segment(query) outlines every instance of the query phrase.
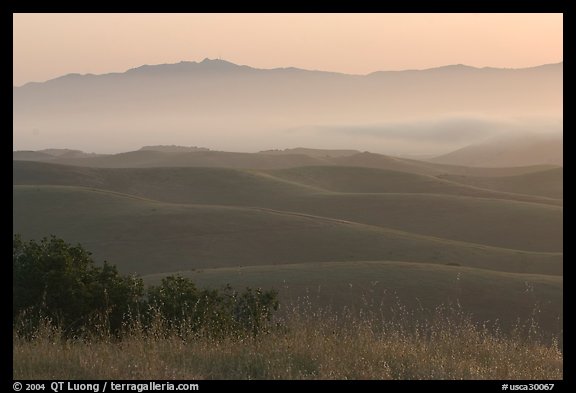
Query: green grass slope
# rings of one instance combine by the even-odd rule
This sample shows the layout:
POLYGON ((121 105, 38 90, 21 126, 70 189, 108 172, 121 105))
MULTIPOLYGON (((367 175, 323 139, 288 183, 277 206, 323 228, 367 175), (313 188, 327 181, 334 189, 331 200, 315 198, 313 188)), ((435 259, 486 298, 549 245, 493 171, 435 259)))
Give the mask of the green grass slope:
POLYGON ((267 174, 226 168, 188 168, 184 167, 170 168, 93 168, 74 166, 47 164, 33 162, 13 161, 13 183, 19 185, 63 185, 99 188, 167 202, 258 206, 279 199, 325 192, 309 186, 275 178, 267 174))
POLYGON ((533 195, 561 199, 563 198, 563 168, 552 169, 514 176, 498 177, 481 177, 450 175, 443 175, 442 178, 448 180, 459 183, 481 188, 507 192, 533 195))
POLYGON ((38 238, 52 233, 71 242, 79 242, 94 253, 97 260, 105 259, 115 264, 124 272, 155 273, 211 267, 260 265, 332 261, 393 260, 443 264, 451 263, 502 271, 562 275, 562 255, 558 253, 537 253, 503 249, 428 237, 355 223, 288 212, 276 212, 265 209, 167 204, 106 191, 74 187, 50 186, 13 186, 13 231, 27 238, 38 238))
POLYGON ((287 197, 334 192, 365 193, 425 193, 455 195, 502 199, 558 205, 562 202, 554 199, 484 190, 429 176, 370 168, 318 166, 269 171, 254 171, 223 168, 197 167, 153 168, 93 168, 33 162, 13 161, 13 184, 30 185, 69 185, 100 188, 169 202, 186 203, 202 203, 255 206, 287 197))
POLYGON ((56 158, 52 155, 44 152, 38 151, 13 151, 13 160, 26 161, 32 161, 37 162, 54 160, 52 159, 56 158))
POLYGON ((466 197, 440 194, 465 193, 473 195, 490 195, 490 191, 482 191, 426 176, 364 168, 330 167, 306 167, 267 173, 218 168, 131 168, 117 169, 76 167, 17 161, 13 165, 14 184, 70 185, 105 189, 166 202, 219 205, 254 206, 335 218, 432 236, 508 248, 536 251, 562 251, 563 244, 562 227, 562 207, 497 199, 466 197), (319 187, 350 191, 389 191, 382 194, 336 193, 319 187), (417 193, 431 190, 439 194, 417 193))
MULTIPOLYGON (((512 326, 517 319, 528 320, 533 314, 542 328, 559 333, 562 326, 563 293, 563 277, 499 272, 462 267, 414 263, 361 261, 357 262, 316 263, 232 268, 204 269, 179 273, 190 278, 199 286, 218 288, 229 282, 235 288, 249 287, 274 288, 279 290, 282 304, 286 306, 311 304, 315 307, 329 307, 340 310, 346 307, 352 310, 371 310, 379 314, 387 313, 399 304, 416 311, 416 315, 422 317, 423 312, 430 311, 442 305, 459 304, 464 312, 469 313, 478 321, 492 323, 498 320, 506 326, 512 326)), ((144 276, 146 284, 157 284, 165 274, 144 276)))
POLYGON ((55 160, 56 163, 91 167, 112 168, 162 167, 219 167, 245 169, 271 169, 291 167, 306 165, 322 165, 324 160, 301 154, 283 155, 271 155, 265 154, 210 151, 187 152, 181 153, 142 150, 105 156, 86 158, 64 158, 55 160))
POLYGON ((513 134, 490 139, 482 142, 469 145, 429 160, 433 162, 455 165, 487 167, 509 167, 538 164, 563 165, 563 141, 562 134, 553 133, 536 135, 528 133, 521 135, 513 134))
MULTIPOLYGON (((479 188, 476 184, 470 186, 436 177, 411 173, 373 168, 330 166, 315 166, 313 167, 302 167, 269 171, 273 176, 314 187, 336 192, 351 193, 418 193, 454 195, 513 200, 557 205, 562 203, 555 199, 519 195, 512 189, 506 192, 501 192, 479 188)), ((500 184, 506 182, 500 180, 500 184)))
POLYGON ((536 251, 563 252, 563 207, 494 199, 463 197, 446 195, 390 193, 386 194, 318 194, 295 198, 288 198, 274 202, 276 206, 280 210, 296 211, 321 216, 335 218, 431 236, 507 248, 536 251))
MULTIPOLYGON (((553 169, 554 165, 539 165, 520 167, 490 168, 460 166, 435 163, 366 152, 354 154, 319 154, 317 150, 311 149, 295 149, 287 154, 245 153, 210 151, 182 152, 173 152, 146 150, 142 150, 109 155, 78 157, 57 157, 52 162, 60 164, 90 167, 109 168, 193 167, 218 167, 242 169, 255 169, 264 170, 324 165, 345 166, 375 168, 435 176, 445 174, 468 176, 510 176, 530 173, 546 169, 553 169)), ((24 160, 42 161, 41 157, 27 154, 22 156, 24 160)), ((19 159, 20 155, 13 153, 13 159, 19 159)))
POLYGON ((336 157, 329 160, 332 164, 340 166, 350 166, 374 168, 399 171, 411 173, 436 176, 443 174, 454 174, 470 176, 509 176, 530 173, 546 169, 551 169, 558 166, 552 165, 538 165, 507 167, 473 167, 458 165, 454 165, 389 156, 368 152, 364 152, 355 155, 343 157, 336 157))

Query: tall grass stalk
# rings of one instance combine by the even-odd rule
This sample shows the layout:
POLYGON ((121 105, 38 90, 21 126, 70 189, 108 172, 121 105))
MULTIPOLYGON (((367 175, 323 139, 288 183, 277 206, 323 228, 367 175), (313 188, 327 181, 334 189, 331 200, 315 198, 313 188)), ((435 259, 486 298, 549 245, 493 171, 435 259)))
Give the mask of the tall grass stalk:
POLYGON ((147 329, 137 322, 127 324, 122 339, 103 332, 80 338, 63 338, 61 331, 47 320, 30 336, 24 337, 15 332, 13 339, 14 379, 384 379, 562 379, 563 354, 556 341, 538 340, 533 324, 527 324, 529 332, 521 324, 510 334, 503 334, 493 329, 473 323, 457 309, 439 309, 429 317, 421 318, 400 309, 393 318, 382 319, 373 313, 335 313, 328 310, 313 310, 304 304, 283 313, 283 317, 272 322, 265 332, 255 337, 249 334, 218 336, 193 330, 171 329, 169 321, 163 321, 159 315, 147 329))

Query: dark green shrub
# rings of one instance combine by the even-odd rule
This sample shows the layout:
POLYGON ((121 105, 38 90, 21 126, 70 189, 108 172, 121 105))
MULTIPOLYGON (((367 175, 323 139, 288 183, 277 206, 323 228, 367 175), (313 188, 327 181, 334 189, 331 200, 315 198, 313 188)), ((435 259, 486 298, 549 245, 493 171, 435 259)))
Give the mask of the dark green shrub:
POLYGON ((44 238, 39 242, 23 240, 17 234, 13 238, 13 319, 18 333, 23 336, 30 336, 42 321, 48 320, 62 329, 66 337, 77 336, 86 333, 110 333, 119 336, 124 328, 136 323, 148 329, 159 315, 166 334, 176 329, 179 333, 205 333, 215 336, 246 334, 256 335, 264 330, 278 306, 277 292, 246 288, 245 292, 237 292, 228 285, 221 290, 209 289, 197 289, 192 280, 179 276, 169 276, 163 279, 160 285, 149 287, 145 293, 142 278, 120 275, 115 266, 105 263, 101 266, 96 266, 89 252, 79 245, 73 246, 54 236, 44 238))
POLYGON ((39 242, 32 241, 24 242, 17 234, 13 239, 13 314, 14 320, 25 311, 27 317, 24 324, 20 324, 21 328, 33 329, 41 318, 49 319, 63 329, 67 335, 76 335, 93 327, 97 322, 106 323, 112 332, 117 332, 120 328, 125 315, 131 311, 137 311, 143 292, 143 283, 140 278, 120 275, 115 267, 105 262, 102 266, 95 266, 89 252, 83 249, 80 245, 72 246, 53 236, 43 239, 39 242))
POLYGON ((223 335, 247 333, 255 336, 262 331, 271 319, 272 315, 278 308, 277 292, 246 288, 244 292, 240 293, 234 290, 228 285, 221 290, 208 289, 198 290, 192 281, 180 276, 169 276, 164 278, 159 286, 151 286, 148 290, 148 303, 150 312, 159 312, 163 320, 181 332, 185 330, 195 332, 201 331, 214 335, 223 335))

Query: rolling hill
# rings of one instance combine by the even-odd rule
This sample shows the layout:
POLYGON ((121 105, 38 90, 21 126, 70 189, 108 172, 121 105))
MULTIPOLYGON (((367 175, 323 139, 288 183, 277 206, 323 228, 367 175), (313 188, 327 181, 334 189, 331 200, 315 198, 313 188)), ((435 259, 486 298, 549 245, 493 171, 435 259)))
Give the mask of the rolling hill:
POLYGON ((24 161, 36 161, 40 162, 45 161, 49 161, 55 159, 54 155, 49 154, 39 151, 13 151, 13 160, 24 161))
POLYGON ((455 263, 465 266, 501 271, 561 275, 562 271, 562 254, 518 251, 430 237, 330 218, 259 208, 249 208, 168 204, 107 191, 75 187, 51 186, 13 186, 13 231, 27 238, 37 238, 51 234, 65 238, 70 242, 79 242, 94 253, 97 260, 105 259, 119 266, 122 271, 147 274, 206 268, 336 261, 390 260, 442 264, 455 263))
POLYGON ((13 183, 19 185, 56 185, 79 186, 103 189, 171 203, 223 205, 267 208, 339 219, 431 236, 514 249, 561 252, 563 247, 562 224, 563 208, 553 205, 555 200, 478 189, 428 176, 372 169, 337 167, 309 167, 269 172, 247 171, 219 168, 129 168, 119 169, 74 167, 30 162, 13 162, 13 183), (522 200, 544 202, 548 203, 527 203, 522 200))
POLYGON ((78 150, 66 149, 46 149, 35 151, 13 151, 13 160, 36 161, 51 161, 59 159, 66 159, 89 158, 99 156, 98 154, 92 153, 86 153, 82 151, 78 150))
POLYGON ((99 188, 167 202, 252 206, 267 205, 276 200, 325 191, 313 187, 275 178, 265 173, 223 168, 190 167, 170 168, 159 167, 155 168, 94 168, 14 161, 13 166, 13 183, 21 185, 61 185, 99 188))
POLYGON ((335 218, 425 235, 506 248, 536 251, 563 252, 563 209, 557 206, 492 199, 425 194, 391 193, 389 194, 320 194, 276 202, 277 208, 288 211, 296 211, 321 216, 335 218))
POLYGON ((341 150, 333 149, 316 149, 297 147, 299 148, 294 148, 279 150, 280 149, 267 150, 259 152, 260 154, 279 155, 304 155, 317 158, 326 158, 343 157, 355 155, 361 153, 357 150, 353 150, 347 149, 348 150, 339 149, 341 150))
MULTIPOLYGON (((315 167, 300 167, 267 172, 276 177, 330 191, 346 193, 417 193, 453 195, 522 201, 558 205, 562 202, 554 197, 534 198, 527 195, 533 195, 528 184, 523 188, 510 187, 510 190, 497 190, 501 192, 490 192, 493 188, 484 189, 476 184, 466 184, 471 187, 462 187, 463 182, 455 181, 444 181, 452 179, 450 175, 429 176, 406 172, 381 169, 359 167, 327 166, 319 166, 315 167)), ((544 186, 540 185, 535 187, 543 187, 547 186, 557 188, 562 186, 562 177, 552 176, 544 186)), ((505 184, 507 177, 502 180, 495 180, 494 183, 505 184)), ((454 178, 460 178, 454 174, 454 178)))
POLYGON ((109 168, 177 167, 216 167, 246 169, 273 169, 311 165, 321 165, 327 161, 301 154, 272 155, 268 154, 244 153, 209 151, 177 152, 150 150, 139 150, 135 151, 91 158, 61 158, 52 162, 62 164, 92 167, 109 168))
POLYGON ((562 334, 563 280, 563 247, 562 168, 542 166, 507 168, 476 168, 430 163, 366 153, 304 154, 249 154, 203 151, 199 152, 159 151, 152 149, 115 155, 87 157, 54 158, 47 162, 13 160, 13 232, 34 240, 52 234, 91 250, 96 261, 108 260, 125 273, 143 274, 146 283, 156 283, 168 274, 178 273, 192 278, 199 287, 220 287, 228 283, 237 288, 246 286, 278 289, 284 309, 303 306, 307 312, 323 306, 335 311, 374 312, 387 318, 426 316, 447 305, 472 316, 478 322, 508 330, 518 321, 534 317, 546 336, 562 334), (81 166, 60 165, 53 162, 78 162, 81 166), (203 166, 216 161, 215 167, 203 166))
POLYGON ((535 165, 515 167, 495 167, 491 168, 450 165, 384 155, 367 152, 360 152, 317 149, 288 149, 280 151, 253 153, 239 153, 202 150, 182 151, 178 148, 154 147, 144 147, 139 150, 115 154, 86 154, 71 156, 56 156, 40 151, 13 151, 13 160, 40 161, 49 161, 56 164, 102 168, 142 168, 165 167, 218 167, 236 169, 252 169, 257 170, 288 169, 306 166, 339 166, 380 169, 432 176, 454 175, 480 177, 495 177, 512 176, 533 173, 559 167, 554 165, 535 165))
POLYGON ((441 178, 455 182, 481 188, 507 192, 563 199, 563 168, 555 168, 531 173, 513 176, 493 177, 479 177, 451 175, 443 175, 441 178))
POLYGON ((533 316, 546 333, 562 337, 563 289, 563 63, 520 69, 479 68, 457 65, 428 69, 354 75, 290 68, 260 69, 207 58, 203 62, 145 65, 123 72, 98 75, 69 74, 46 82, 13 87, 13 145, 15 150, 64 145, 73 148, 13 151, 13 231, 28 240, 54 235, 87 248, 99 264, 106 259, 124 273, 142 275, 146 284, 154 284, 174 272, 190 278, 200 287, 244 286, 278 289, 283 312, 294 306, 314 313, 321 307, 338 311, 329 316, 338 319, 344 311, 378 313, 379 317, 417 319, 447 305, 470 314, 475 321, 504 330, 533 316), (96 149, 110 154, 86 153, 77 149, 96 149))
POLYGON ((431 162, 455 165, 482 167, 508 167, 525 166, 539 164, 563 165, 563 139, 562 134, 546 135, 533 135, 524 133, 505 137, 491 138, 484 142, 470 145, 444 155, 430 159, 431 162))
POLYGON ((557 199, 501 192, 464 185, 434 177, 394 171, 355 167, 300 167, 287 170, 271 171, 252 170, 248 171, 225 168, 194 167, 110 168, 95 168, 27 162, 13 161, 13 184, 74 185, 107 189, 170 202, 197 203, 205 203, 209 197, 209 203, 224 204, 257 205, 259 200, 314 193, 338 192, 361 193, 431 193, 501 199, 558 205, 562 205, 562 201, 557 199), (231 187, 235 188, 233 194, 226 193, 231 187))
MULTIPOLYGON (((562 331, 563 287, 563 277, 513 273, 506 273, 463 267, 401 262, 360 261, 348 262, 316 263, 215 268, 178 272, 182 276, 191 278, 198 286, 218 288, 229 282, 234 288, 255 287, 279 290, 284 310, 296 307, 306 312, 313 312, 318 306, 340 311, 345 308, 354 311, 375 312, 379 318, 383 315, 387 318, 402 317, 397 307, 401 305, 416 318, 421 318, 440 307, 450 305, 472 315, 473 320, 489 325, 498 321, 506 328, 514 325, 518 319, 524 321, 533 316, 544 331, 558 334, 562 331)), ((143 277, 147 284, 157 284, 165 274, 156 274, 143 277)))

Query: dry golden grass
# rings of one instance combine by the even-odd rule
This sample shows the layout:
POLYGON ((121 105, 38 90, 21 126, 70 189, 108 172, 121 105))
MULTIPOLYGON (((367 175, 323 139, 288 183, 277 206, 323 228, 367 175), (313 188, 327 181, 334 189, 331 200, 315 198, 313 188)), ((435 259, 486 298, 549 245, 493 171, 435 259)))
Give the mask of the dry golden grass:
POLYGON ((329 313, 305 313, 301 310, 291 313, 282 326, 258 337, 240 337, 217 339, 199 334, 182 337, 175 333, 153 328, 146 332, 135 326, 121 341, 105 336, 84 340, 64 340, 51 326, 43 326, 30 342, 14 334, 13 354, 14 366, 13 379, 385 379, 562 379, 563 354, 555 341, 544 343, 534 337, 532 330, 505 335, 475 325, 459 315, 440 312, 430 320, 407 324, 402 318, 378 324, 373 317, 344 317, 329 313))

